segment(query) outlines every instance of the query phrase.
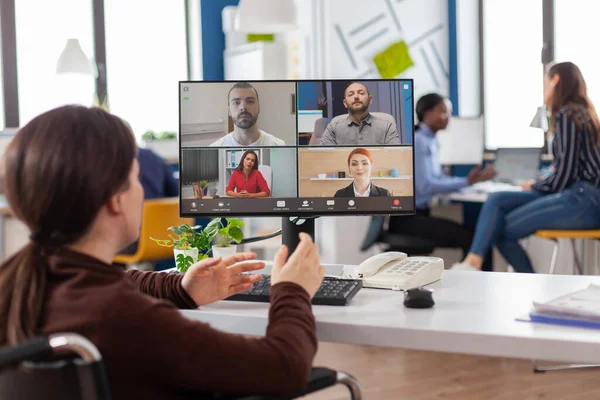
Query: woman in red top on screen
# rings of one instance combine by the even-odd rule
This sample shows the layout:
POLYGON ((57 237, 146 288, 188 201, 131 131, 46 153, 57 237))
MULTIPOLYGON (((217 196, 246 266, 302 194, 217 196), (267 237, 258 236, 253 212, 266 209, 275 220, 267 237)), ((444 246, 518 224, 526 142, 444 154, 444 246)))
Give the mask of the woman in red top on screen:
POLYGON ((266 181, 261 173, 258 169, 259 160, 257 154, 251 150, 247 150, 243 155, 241 163, 237 166, 233 172, 226 189, 227 195, 231 197, 245 198, 268 197, 271 195, 266 181))

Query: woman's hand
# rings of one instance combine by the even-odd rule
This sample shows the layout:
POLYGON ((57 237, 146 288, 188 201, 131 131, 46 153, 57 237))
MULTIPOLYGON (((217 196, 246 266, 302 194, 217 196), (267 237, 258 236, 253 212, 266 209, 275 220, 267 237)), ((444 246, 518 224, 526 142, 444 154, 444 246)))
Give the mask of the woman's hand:
POLYGON ((523 190, 527 191, 531 191, 532 190, 532 186, 534 182, 535 181, 529 181, 521 183, 519 185, 523 190))
POLYGON ((271 274, 271 284, 274 285, 280 282, 292 282, 297 284, 304 288, 312 298, 321 285, 324 275, 324 269, 320 264, 320 260, 317 245, 313 243, 311 237, 305 233, 300 233, 300 241, 296 249, 286 262, 286 258, 288 254, 288 249, 284 244, 277 252, 274 259, 274 263, 271 274))
POLYGON ((491 179, 495 177, 498 173, 498 172, 491 164, 487 164, 483 170, 481 169, 481 165, 479 164, 472 169, 468 175, 468 181, 469 185, 473 185, 474 183, 486 181, 491 179))
POLYGON ((239 253, 223 258, 209 258, 201 261, 191 266, 185 274, 182 283, 184 289, 196 303, 199 306, 211 303, 251 289, 253 283, 259 281, 262 277, 260 274, 256 275, 239 275, 242 273, 261 269, 265 266, 263 262, 255 262, 239 263, 243 261, 252 260, 256 258, 256 254, 247 252, 245 253, 239 253))

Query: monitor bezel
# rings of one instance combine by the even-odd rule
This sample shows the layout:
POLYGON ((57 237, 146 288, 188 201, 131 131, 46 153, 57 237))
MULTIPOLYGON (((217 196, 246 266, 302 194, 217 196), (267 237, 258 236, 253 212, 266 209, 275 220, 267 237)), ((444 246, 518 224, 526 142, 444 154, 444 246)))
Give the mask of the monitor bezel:
MULTIPOLYGON (((415 141, 415 123, 411 124, 412 140, 412 145, 363 145, 363 147, 412 147, 412 171, 413 175, 412 184, 413 193, 412 200, 412 210, 405 211, 401 210, 396 211, 392 210, 370 211, 359 210, 318 212, 312 211, 276 211, 270 212, 266 211, 241 213, 217 212, 205 213, 183 212, 181 171, 183 151, 181 132, 182 85, 188 83, 234 83, 238 82, 261 83, 294 82, 296 86, 294 110, 296 117, 296 127, 298 126, 297 85, 301 82, 370 82, 393 81, 406 81, 411 83, 412 92, 411 101, 411 108, 413 115, 413 123, 415 116, 415 104, 414 79, 410 78, 378 79, 299 79, 277 80, 270 79, 262 80, 178 80, 178 137, 179 155, 178 166, 180 174, 179 183, 179 196, 180 216, 198 218, 225 217, 294 217, 307 218, 335 216, 356 216, 389 215, 407 216, 416 215, 416 198, 415 155, 414 149, 415 141)), ((308 148, 312 146, 299 146, 296 131, 296 144, 292 146, 281 146, 287 148, 308 148)), ((283 199, 311 199, 308 197, 298 197, 280 198, 283 199)), ((349 145, 331 146, 332 147, 358 147, 349 145)), ((296 157, 296 173, 298 173, 298 157, 296 157)), ((267 146, 263 148, 277 148, 267 146)), ((214 147, 220 149, 226 147, 214 147)), ((392 196, 396 198, 402 196, 392 196)))

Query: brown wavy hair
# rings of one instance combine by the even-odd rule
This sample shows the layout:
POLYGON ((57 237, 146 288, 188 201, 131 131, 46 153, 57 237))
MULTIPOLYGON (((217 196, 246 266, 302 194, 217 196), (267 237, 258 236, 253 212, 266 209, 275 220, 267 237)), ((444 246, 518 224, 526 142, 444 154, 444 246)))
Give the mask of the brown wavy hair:
POLYGON ((243 154, 241 161, 235 169, 236 170, 240 172, 243 172, 244 168, 244 161, 247 155, 250 154, 254 155, 255 159, 255 162, 253 166, 253 170, 258 170, 259 159, 258 158, 257 153, 252 150, 246 150, 243 154))
POLYGON ((0 266, 0 346, 13 345, 35 335, 43 311, 47 274, 46 256, 58 248, 76 242, 88 232, 99 210, 113 194, 128 187, 128 178, 137 150, 133 134, 121 119, 98 108, 89 108, 81 106, 64 106, 39 115, 18 131, 6 150, 5 156, 6 186, 6 197, 14 214, 27 225, 32 233, 32 241, 0 266))
POLYGON ((587 94, 587 86, 582 74, 578 66, 571 62, 562 62, 560 63, 551 64, 547 70, 547 76, 551 79, 558 75, 560 79, 554 89, 551 107, 551 118, 553 130, 555 130, 555 118, 556 114, 559 110, 563 109, 573 121, 579 130, 585 122, 590 122, 596 134, 596 141, 600 141, 600 121, 594 107, 587 94))

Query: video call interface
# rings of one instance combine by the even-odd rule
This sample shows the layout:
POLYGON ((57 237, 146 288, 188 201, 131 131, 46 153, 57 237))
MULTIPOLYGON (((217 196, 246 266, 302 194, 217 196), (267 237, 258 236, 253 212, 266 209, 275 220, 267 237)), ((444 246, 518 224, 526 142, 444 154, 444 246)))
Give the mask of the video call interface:
POLYGON ((413 214, 415 209, 413 158, 413 80, 323 80, 319 81, 274 81, 180 82, 180 191, 182 216, 234 215, 239 216, 265 215, 282 216, 363 214, 413 214))

